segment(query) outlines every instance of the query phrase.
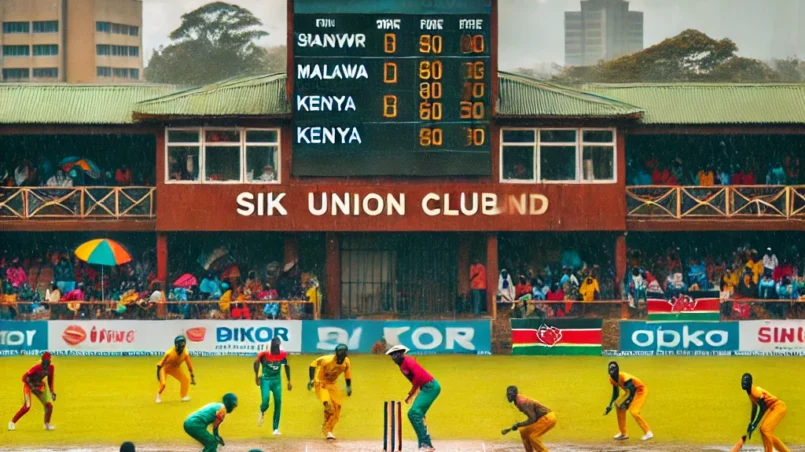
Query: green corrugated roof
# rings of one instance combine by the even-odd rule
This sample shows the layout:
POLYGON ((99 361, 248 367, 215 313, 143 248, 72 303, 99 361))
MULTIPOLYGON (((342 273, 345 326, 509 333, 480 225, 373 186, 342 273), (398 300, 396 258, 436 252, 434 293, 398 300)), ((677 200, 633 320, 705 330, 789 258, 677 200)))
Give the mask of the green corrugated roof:
POLYGON ((0 83, 0 124, 88 124, 107 125, 132 123, 132 109, 137 102, 156 97, 175 90, 175 87, 168 85, 85 85, 0 83))
POLYGON ((563 118, 586 118, 641 117, 642 109, 621 101, 607 98, 593 93, 589 93, 516 74, 501 72, 499 78, 500 93, 497 115, 503 117, 540 117, 563 118))
POLYGON ((254 116, 282 116, 290 114, 290 108, 286 99, 286 73, 235 78, 212 84, 173 93, 140 103, 134 107, 135 117, 209 117, 254 116))
POLYGON ((587 84, 582 89, 642 107, 646 111, 641 123, 651 124, 805 124, 805 85, 785 84, 703 84, 680 83, 676 84, 587 84))

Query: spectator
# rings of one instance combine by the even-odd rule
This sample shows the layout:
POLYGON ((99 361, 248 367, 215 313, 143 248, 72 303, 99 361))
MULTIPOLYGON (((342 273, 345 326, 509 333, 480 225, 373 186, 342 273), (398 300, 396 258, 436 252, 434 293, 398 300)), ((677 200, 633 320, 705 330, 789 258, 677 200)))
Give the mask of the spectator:
POLYGON ((19 259, 15 258, 12 262, 10 267, 6 271, 6 278, 10 284, 12 288, 19 289, 23 284, 28 282, 28 278, 25 272, 20 263, 19 259))
POLYGON ((711 186, 715 185, 715 172, 710 168, 706 168, 708 169, 703 169, 699 171, 697 176, 698 180, 698 186, 711 186))
POLYGON ((471 297, 474 315, 479 316, 482 308, 486 299, 487 281, 487 273, 485 267, 478 258, 476 259, 470 268, 470 279, 471 297))
POLYGON ((736 293, 742 297, 747 298, 753 298, 757 296, 758 291, 757 284, 754 283, 754 276, 752 270, 748 267, 744 267, 744 273, 736 289, 736 293))
POLYGON ((262 282, 258 279, 255 271, 249 271, 244 285, 245 289, 245 294, 247 298, 253 300, 258 299, 257 297, 262 290, 262 282))
POLYGON ((565 295, 561 288, 557 283, 553 283, 550 288, 546 294, 545 299, 549 301, 565 301, 565 295))
POLYGON ((758 298, 763 299, 776 299, 776 288, 774 282, 769 274, 764 274, 760 281, 758 285, 758 298))
POLYGON ((730 268, 727 268, 724 273, 721 277, 720 285, 721 299, 724 300, 730 299, 732 296, 738 283, 738 279, 736 274, 734 274, 730 268))
POLYGON ((321 305, 321 292, 319 288, 319 284, 317 278, 313 277, 310 277, 307 282, 307 286, 306 290, 305 295, 306 300, 310 303, 314 312, 318 312, 321 305))
POLYGON ((262 170, 261 174, 258 179, 263 182, 271 182, 276 181, 276 177, 275 172, 273 166, 269 165, 265 165, 262 170))
POLYGON ((497 295, 497 299, 498 303, 513 303, 515 296, 515 288, 511 279, 511 278, 506 269, 502 269, 500 273, 498 287, 497 295))
POLYGON ((61 292, 65 294, 75 289, 76 283, 75 272, 73 266, 66 257, 62 257, 54 270, 54 279, 61 292))
POLYGON ((799 297, 798 285, 790 277, 786 276, 777 285, 776 291, 779 299, 790 300, 797 300, 799 297))
POLYGON ((783 165, 786 175, 787 183, 789 184, 796 185, 800 183, 800 160, 798 157, 794 157, 787 155, 783 161, 783 165))
POLYGON ((230 288, 229 283, 223 282, 220 287, 223 293, 220 297, 219 302, 219 310, 223 313, 229 312, 231 303, 233 298, 232 290, 230 288))
POLYGON ((532 286, 527 280, 525 275, 520 275, 515 290, 515 298, 519 300, 519 299, 525 295, 531 295, 532 290, 532 286))
POLYGON ((726 166, 721 166, 718 171, 718 181, 719 185, 730 185, 730 175, 728 170, 726 166))
POLYGON ((594 277, 592 273, 589 273, 587 277, 585 277, 579 290, 582 297, 582 300, 587 302, 596 300, 600 298, 600 290, 598 280, 594 277))
POLYGON ((60 302, 62 297, 62 294, 55 282, 50 285, 52 286, 46 291, 46 300, 50 303, 54 304, 60 302))
POLYGON ((771 165, 766 177, 766 185, 786 185, 786 175, 785 171, 780 163, 775 163, 777 164, 771 165))
POLYGON ((46 184, 49 187, 57 187, 68 188, 72 187, 73 182, 72 179, 67 176, 61 168, 56 170, 54 175, 47 179, 46 184))
POLYGON ((548 287, 544 285, 541 279, 537 278, 537 279, 532 280, 532 300, 545 300, 547 291, 548 291, 548 287))
POLYGON ((203 300, 218 300, 221 296, 221 283, 214 272, 209 272, 202 280, 199 287, 200 294, 203 300))
POLYGON ((762 260, 763 268, 763 275, 768 274, 769 276, 773 276, 775 271, 779 264, 777 257, 773 252, 771 247, 768 247, 764 255, 762 260))
POLYGON ((127 442, 129 441, 123 443, 120 447, 120 452, 136 452, 135 445, 131 442, 127 442))
POLYGON ((115 177, 115 181, 118 186, 130 186, 132 179, 131 171, 126 163, 123 163, 121 167, 116 170, 115 177))

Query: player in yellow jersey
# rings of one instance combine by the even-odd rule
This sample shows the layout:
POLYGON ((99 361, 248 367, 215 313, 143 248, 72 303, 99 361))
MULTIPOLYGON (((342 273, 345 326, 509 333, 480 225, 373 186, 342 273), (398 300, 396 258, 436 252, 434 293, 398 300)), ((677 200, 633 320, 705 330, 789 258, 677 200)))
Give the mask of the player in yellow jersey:
POLYGON ((343 393, 336 383, 339 376, 343 373, 346 384, 346 395, 351 397, 351 367, 349 358, 347 357, 348 349, 345 344, 340 344, 336 347, 334 355, 323 356, 315 360, 310 364, 308 390, 315 388, 316 395, 324 407, 324 419, 322 430, 328 440, 335 440, 336 438, 332 432, 340 417, 341 407, 344 399, 343 393))
POLYGON ((742 376, 741 383, 741 387, 748 395, 752 405, 750 421, 747 431, 749 439, 759 424, 765 452, 772 452, 776 450, 779 452, 790 452, 790 450, 783 444, 781 440, 774 435, 774 431, 785 415, 787 410, 786 404, 760 387, 753 385, 753 378, 751 374, 746 373, 742 376))
POLYGON ((158 393, 156 397, 156 403, 161 403, 161 395, 166 386, 166 376, 169 375, 176 379, 180 382, 180 396, 184 402, 191 400, 188 394, 190 384, 195 385, 195 381, 191 359, 186 347, 186 338, 183 336, 177 336, 174 341, 174 346, 165 353, 157 365, 157 376, 159 383, 158 393), (182 362, 186 364, 190 374, 189 378, 181 369, 182 362))
POLYGON ((511 428, 502 430, 502 434, 507 434, 511 431, 519 431, 526 452, 548 452, 549 450, 541 441, 541 437, 556 426, 557 419, 556 415, 548 408, 536 401, 524 395, 519 393, 516 386, 509 386, 506 393, 508 402, 512 403, 524 414, 528 416, 528 420, 514 424, 511 428))
POLYGON ((629 438, 626 428, 626 411, 630 413, 643 430, 645 435, 640 438, 644 441, 652 439, 654 436, 648 424, 642 417, 640 412, 647 398, 647 389, 641 380, 625 372, 620 372, 618 363, 613 361, 608 364, 608 371, 610 383, 613 387, 611 400, 604 413, 606 416, 612 409, 612 405, 619 399, 619 390, 624 390, 628 392, 625 400, 620 404, 616 405, 619 430, 618 434, 613 437, 617 440, 625 440, 629 438))

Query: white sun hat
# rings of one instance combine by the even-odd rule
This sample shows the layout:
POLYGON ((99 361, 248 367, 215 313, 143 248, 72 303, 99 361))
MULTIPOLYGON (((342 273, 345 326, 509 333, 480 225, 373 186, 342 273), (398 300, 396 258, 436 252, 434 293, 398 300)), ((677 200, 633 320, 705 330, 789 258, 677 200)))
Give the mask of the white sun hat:
POLYGON ((408 348, 402 345, 396 345, 392 347, 386 352, 386 355, 390 355, 394 353, 402 351, 405 355, 409 350, 408 348))

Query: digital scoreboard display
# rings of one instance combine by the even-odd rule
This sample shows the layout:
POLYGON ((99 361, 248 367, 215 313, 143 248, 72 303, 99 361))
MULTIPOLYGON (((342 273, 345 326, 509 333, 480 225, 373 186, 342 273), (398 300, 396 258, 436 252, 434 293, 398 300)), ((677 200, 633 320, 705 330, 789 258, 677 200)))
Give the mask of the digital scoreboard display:
POLYGON ((293 173, 298 176, 485 176, 490 174, 491 137, 489 127, 491 113, 492 85, 491 0, 294 0, 293 66, 294 78, 293 107, 293 173))

